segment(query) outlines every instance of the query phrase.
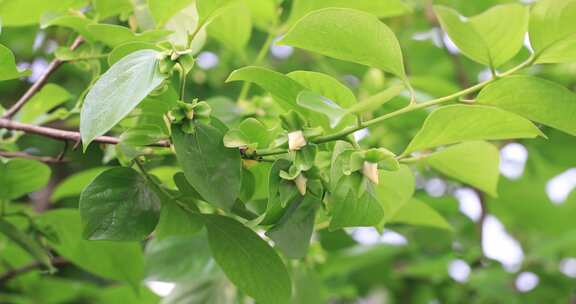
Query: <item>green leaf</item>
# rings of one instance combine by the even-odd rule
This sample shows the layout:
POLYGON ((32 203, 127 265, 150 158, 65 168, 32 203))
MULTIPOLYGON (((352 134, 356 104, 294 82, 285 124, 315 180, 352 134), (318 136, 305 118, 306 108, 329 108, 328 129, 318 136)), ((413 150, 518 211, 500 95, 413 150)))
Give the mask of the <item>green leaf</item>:
POLYGON ((99 175, 103 172, 109 169, 108 167, 96 167, 79 172, 69 176, 57 185, 54 190, 51 197, 51 202, 56 202, 64 198, 79 196, 84 188, 89 184, 99 175))
POLYGON ((265 68, 253 66, 249 66, 233 71, 225 82, 238 81, 244 81, 253 82, 267 91, 270 92, 273 97, 280 105, 284 110, 297 110, 296 102, 298 94, 305 88, 299 84, 299 83, 280 73, 265 68))
POLYGON ((149 49, 158 51, 162 50, 153 43, 145 42, 127 42, 114 47, 108 56, 108 62, 110 66, 114 65, 117 62, 126 56, 136 51, 149 49))
POLYGON ((15 243, 27 252, 35 259, 52 272, 54 269, 51 263, 50 257, 47 250, 46 250, 32 237, 19 230, 16 226, 0 217, 0 233, 5 235, 10 240, 15 243))
POLYGON ((38 161, 25 159, 16 158, 7 160, 0 158, 0 200, 12 200, 31 192, 37 191, 43 188, 49 181, 51 173, 50 167, 38 161))
POLYGON ((266 225, 275 223, 280 219, 284 212, 284 208, 291 202, 298 198, 299 194, 293 182, 288 180, 282 179, 279 174, 283 171, 288 171, 291 165, 289 161, 284 159, 280 159, 275 161, 268 175, 268 199, 265 213, 261 220, 261 224, 266 225))
POLYGON ((210 260, 210 250, 206 236, 203 234, 195 236, 179 236, 162 239, 154 239, 146 245, 145 256, 145 267, 146 279, 152 281, 161 281, 168 282, 189 281, 201 277, 209 266, 210 260))
POLYGON ((449 230, 453 230, 452 226, 435 210, 422 201, 413 198, 395 213, 395 215, 387 222, 391 224, 404 224, 420 226, 425 226, 449 230))
POLYGON ((415 188, 414 176, 410 167, 401 164, 399 170, 393 171, 379 170, 379 184, 374 186, 375 195, 384 212, 384 219, 379 224, 379 228, 382 228, 385 222, 391 219, 397 211, 403 207, 413 196, 415 188))
POLYGON ((293 202, 278 223, 267 231, 266 235, 272 239, 277 247, 289 258, 297 259, 305 257, 307 253, 314 226, 316 210, 321 204, 321 200, 313 195, 307 194, 307 195, 293 202))
POLYGON ((152 189, 145 178, 131 168, 118 167, 110 169, 100 174, 85 188, 80 197, 79 208, 83 223, 84 230, 83 235, 86 239, 99 240, 135 241, 145 239, 154 229, 159 220, 160 208, 160 199, 152 189))
POLYGON ((134 242, 89 241, 82 238, 82 228, 79 213, 73 209, 58 209, 43 213, 38 219, 40 224, 50 227, 50 230, 55 232, 57 236, 57 240, 50 240, 51 247, 62 256, 74 264, 87 271, 108 279, 126 281, 135 287, 140 285, 144 272, 143 256, 140 243, 134 242))
POLYGON ((194 124, 194 132, 191 134, 187 134, 182 131, 179 126, 173 126, 172 131, 172 137, 178 160, 188 181, 197 192, 208 202, 226 210, 230 210, 238 196, 240 192, 241 182, 241 160, 239 150, 226 148, 223 144, 223 135, 221 131, 211 125, 198 122, 194 124))
POLYGON ((442 6, 435 6, 434 10, 442 27, 447 33, 462 53, 471 59, 482 64, 496 68, 507 62, 515 56, 522 47, 528 24, 529 13, 526 7, 520 4, 509 4, 496 6, 480 14, 469 18, 465 18, 452 9, 442 6))
POLYGON ((221 14, 222 14, 225 9, 237 3, 239 0, 197 0, 197 6, 199 18, 199 24, 207 24, 209 23, 221 14))
POLYGON ((128 0, 93 0, 93 6, 95 10, 99 15, 99 19, 104 19, 109 17, 118 15, 125 14, 132 12, 132 3, 128 0))
POLYGON ((572 135, 576 135, 576 94, 564 87, 554 82, 536 77, 526 76, 514 76, 507 77, 489 85, 481 91, 477 98, 477 103, 494 106, 512 112, 536 122, 555 128, 572 135))
POLYGON ((108 24, 89 24, 86 28, 91 37, 97 41, 100 41, 109 46, 114 47, 127 42, 158 42, 166 39, 171 32, 167 30, 151 30, 141 33, 134 33, 128 28, 123 26, 108 24))
POLYGON ((19 0, 15 1, 0 1, 0 18, 4 26, 23 26, 37 24, 40 20, 40 18, 44 13, 49 11, 54 12, 59 12, 74 9, 78 9, 86 5, 88 1, 86 0, 67 0, 55 1, 33 0, 19 0))
POLYGON ((234 129, 227 132, 223 139, 225 147, 232 147, 252 146, 256 148, 264 148, 268 146, 272 139, 270 136, 270 132, 266 126, 258 120, 254 118, 247 118, 241 122, 237 129, 234 129))
POLYGON ((252 24, 249 10, 245 3, 241 1, 237 1, 232 5, 228 6, 222 10, 221 14, 210 23, 207 28, 208 35, 223 44, 224 46, 242 56, 243 56, 246 46, 250 39, 252 28, 252 24))
POLYGON ((324 114, 329 119, 331 128, 335 128, 342 120, 344 116, 348 114, 346 110, 341 108, 340 106, 333 101, 317 93, 310 91, 303 91, 297 96, 297 101, 298 105, 315 112, 324 114))
POLYGON ((374 15, 351 9, 329 8, 311 12, 294 25, 281 41, 281 43, 290 45, 339 59, 379 68, 391 73, 403 79, 406 79, 403 63, 401 48, 393 32, 374 15))
POLYGON ((400 94, 404 90, 405 86, 403 85, 394 85, 370 97, 355 104, 346 110, 350 113, 359 113, 370 112, 376 110, 389 101, 400 94))
POLYGON ((229 279, 243 292, 252 297, 258 302, 265 303, 287 303, 291 296, 291 281, 285 266, 280 258, 272 248, 254 232, 237 221, 223 216, 211 215, 204 216, 208 233, 208 239, 214 259, 224 271, 229 279))
POLYGON ((86 97, 81 111, 80 124, 80 129, 83 145, 85 150, 92 140, 108 131, 129 113, 153 90, 164 80, 164 76, 158 72, 159 52, 151 50, 139 50, 121 59, 99 78, 86 97))
POLYGON ((288 23, 291 25, 293 24, 310 12, 321 9, 331 7, 338 7, 349 8, 358 10, 373 14, 380 18, 404 15, 413 12, 410 6, 401 0, 387 0, 383 1, 365 0, 356 0, 352 1, 344 0, 294 0, 292 6, 288 23))
POLYGON ((41 124, 48 122, 50 116, 47 112, 61 105, 73 96, 65 89, 55 84, 50 83, 46 85, 25 104, 18 113, 16 117, 17 120, 24 123, 41 124))
POLYGON ((576 12, 576 0, 543 0, 535 3, 531 10, 529 32, 530 42, 534 50, 536 58, 535 63, 553 63, 572 62, 576 60, 576 28, 575 24, 576 12))
POLYGON ((406 155, 412 152, 465 141, 478 140, 496 140, 522 138, 533 138, 539 136, 546 137, 540 130, 529 121, 513 113, 508 112, 493 107, 472 105, 452 105, 439 108, 435 110, 427 117, 422 128, 412 140, 406 149, 403 154, 406 155))
POLYGON ((310 90, 320 94, 330 99, 343 108, 348 108, 356 104, 356 98, 353 92, 345 85, 331 76, 322 73, 309 71, 294 71, 287 74, 288 77, 294 80, 304 87, 310 90))
POLYGON ((188 43, 189 37, 199 26, 203 26, 198 31, 194 39, 191 44, 191 48, 189 50, 193 54, 198 53, 206 41, 206 31, 204 26, 199 23, 199 18, 197 10, 197 2, 192 2, 191 4, 180 10, 173 16, 168 21, 165 26, 166 30, 170 30, 174 33, 167 39, 174 44, 177 49, 188 50, 188 43))
POLYGON ((163 25, 173 16, 178 12, 190 4, 194 0, 147 0, 148 6, 151 14, 158 27, 163 25))
POLYGON ((0 81, 8 80, 28 76, 32 73, 28 70, 24 71, 19 71, 16 66, 15 58, 11 50, 4 46, 5 45, 0 44, 0 81))
MULTIPOLYGON (((162 207, 158 224, 155 233, 156 238, 161 239, 176 236, 188 236, 196 234, 202 229, 203 225, 199 216, 190 213, 189 210, 185 210, 172 199, 167 198, 160 195, 162 199, 162 207)), ((197 210, 196 206, 188 208, 193 210, 197 210)))
POLYGON ((474 141, 472 142, 467 142, 455 145, 439 151, 429 156, 425 159, 426 163, 436 170, 450 177, 463 182, 481 190, 493 196, 497 196, 497 190, 499 174, 499 150, 493 145, 489 143, 481 141, 474 141))
POLYGON ((251 17, 255 27, 263 31, 271 31, 274 25, 276 25, 278 18, 278 14, 276 0, 245 0, 246 4, 249 8, 251 17))
POLYGON ((57 26, 69 28, 75 31, 81 35, 85 39, 91 42, 95 40, 90 33, 87 28, 89 24, 95 24, 95 22, 83 16, 76 15, 69 13, 61 13, 48 12, 41 17, 40 24, 40 28, 43 29, 54 26, 57 26))

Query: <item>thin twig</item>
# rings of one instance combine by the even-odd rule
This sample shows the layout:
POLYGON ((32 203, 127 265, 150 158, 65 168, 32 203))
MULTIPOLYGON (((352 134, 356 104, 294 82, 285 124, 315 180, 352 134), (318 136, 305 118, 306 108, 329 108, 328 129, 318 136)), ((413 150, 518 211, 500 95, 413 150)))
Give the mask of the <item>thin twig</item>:
MULTIPOLYGON (((21 97, 13 106, 6 110, 2 118, 7 119, 11 118, 44 86, 50 76, 62 65, 63 61, 56 58, 50 63, 44 73, 40 77, 21 97)), ((84 40, 79 36, 73 43, 70 48, 71 51, 75 49, 82 44, 84 40)))
POLYGON ((66 160, 45 156, 37 156, 33 155, 23 152, 0 151, 0 157, 13 158, 22 158, 40 161, 46 163, 59 163, 66 162, 66 160))
MULTIPOLYGON (((36 134, 60 140, 68 140, 76 142, 81 140, 80 132, 63 130, 47 127, 39 126, 17 122, 8 119, 0 118, 0 129, 4 128, 11 130, 22 131, 28 133, 36 134)), ((109 136, 99 136, 94 139, 95 142, 106 144, 117 144, 121 141, 118 138, 109 136)), ((170 145, 168 141, 162 141, 149 146, 160 147, 169 147, 170 145)))
MULTIPOLYGON (((8 281, 18 276, 43 267, 45 266, 39 261, 35 261, 27 265, 17 268, 8 271, 0 275, 0 287, 4 286, 8 281)), ((71 264, 70 262, 61 257, 54 257, 51 261, 52 265, 56 267, 60 267, 65 266, 71 264)))

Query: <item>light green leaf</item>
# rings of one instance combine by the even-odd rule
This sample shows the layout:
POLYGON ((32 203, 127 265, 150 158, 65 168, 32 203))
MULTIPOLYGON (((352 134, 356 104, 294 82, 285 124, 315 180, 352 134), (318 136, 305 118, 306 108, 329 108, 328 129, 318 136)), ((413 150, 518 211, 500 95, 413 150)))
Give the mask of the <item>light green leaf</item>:
POLYGON ((20 71, 17 69, 14 55, 11 50, 4 46, 5 45, 0 44, 0 81, 8 80, 28 76, 31 74, 31 70, 20 71))
POLYGON ((481 141, 473 141, 455 145, 439 151, 425 158, 426 163, 436 170, 450 177, 463 182, 481 190, 493 196, 497 196, 497 190, 499 174, 499 150, 493 145, 489 143, 481 141))
POLYGON ((203 234, 195 236, 179 236, 162 239, 154 239, 146 245, 145 256, 145 267, 146 279, 152 281, 161 281, 168 282, 189 281, 201 277, 209 266, 210 260, 210 250, 206 236, 203 234))
POLYGON ((274 25, 276 25, 279 13, 278 14, 277 1, 275 0, 246 0, 245 2, 249 9, 252 20, 254 24, 259 30, 266 31, 271 31, 274 25))
POLYGON ((57 240, 50 240, 50 245, 57 253, 81 268, 102 277, 110 279, 125 281, 129 282, 134 287, 139 286, 144 274, 144 270, 142 250, 140 244, 136 242, 89 241, 82 238, 82 228, 79 214, 76 210, 64 208, 50 211, 43 213, 38 219, 40 224, 49 226, 51 231, 55 232, 57 236, 57 240))
POLYGON ((24 233, 11 223, 7 221, 0 217, 0 233, 4 235, 23 249, 35 259, 52 272, 54 269, 51 264, 50 257, 48 251, 43 248, 37 240, 27 234, 24 233))
POLYGON ((130 0, 92 0, 95 11, 99 14, 99 19, 104 19, 112 16, 130 13, 132 10, 132 4, 130 0))
POLYGON ((531 10, 529 31, 530 41, 536 56, 536 63, 553 63, 572 62, 576 60, 576 28, 575 24, 576 16, 576 0, 543 0, 535 3, 531 10))
POLYGON ((411 7, 401 0, 382 0, 378 1, 370 0, 356 0, 352 1, 346 0, 294 0, 291 9, 288 24, 292 25, 307 14, 312 11, 330 7, 336 7, 349 8, 358 10, 373 14, 380 18, 404 15, 412 12, 411 7))
POLYGON ((57 185, 54 190, 51 197, 51 202, 56 202, 64 198, 79 196, 84 188, 89 184, 100 174, 110 168, 107 167, 97 167, 86 170, 77 173, 69 176, 57 185))
POLYGON ((224 145, 231 148, 244 147, 249 146, 257 148, 264 148, 268 146, 272 139, 270 132, 265 125, 255 118, 247 118, 241 122, 237 129, 234 129, 227 132, 223 139, 224 145))
POLYGON ((164 76, 158 72, 159 52, 151 50, 140 50, 124 57, 99 78, 86 97, 81 112, 80 130, 83 144, 85 150, 92 140, 108 131, 129 113, 153 90, 164 80, 164 76))
POLYGON ((192 2, 192 3, 177 13, 169 19, 165 26, 166 29, 170 30, 174 33, 169 37, 169 41, 173 43, 178 49, 186 50, 189 38, 189 36, 196 30, 198 26, 203 26, 198 31, 193 41, 192 40, 190 51, 194 54, 200 51, 206 40, 206 31, 204 26, 199 23, 199 18, 197 10, 197 2, 192 2))
POLYGON ((40 190, 48 183, 51 172, 50 167, 38 161, 25 159, 16 158, 7 160, 0 158, 0 200, 11 200, 22 196, 28 193, 40 190))
POLYGON ((208 35, 223 44, 224 46, 242 56, 244 54, 246 46, 250 39, 252 28, 252 24, 249 10, 245 3, 241 1, 234 1, 235 3, 226 7, 217 18, 216 18, 207 26, 208 35))
POLYGON ((415 188, 414 176, 410 167, 401 164, 399 170, 393 171, 379 170, 379 184, 374 186, 375 195, 384 212, 384 219, 379 223, 379 228, 383 227, 384 223, 392 218, 398 210, 402 208, 413 196, 415 188))
POLYGON ((496 6, 478 15, 466 19, 454 10, 443 6, 435 6, 434 10, 442 27, 448 34, 452 40, 464 55, 479 63, 497 68, 511 59, 516 55, 523 45, 524 38, 528 25, 529 12, 525 6, 518 4, 508 4, 496 6))
POLYGON ((204 217, 208 233, 208 239, 214 259, 224 271, 229 279, 243 292, 252 297, 258 302, 265 303, 287 303, 291 296, 291 281, 285 266, 280 258, 272 248, 254 232, 237 221, 223 216, 213 215, 205 215, 204 217))
POLYGON ((489 85, 481 91, 477 98, 478 103, 487 105, 496 106, 500 108, 517 114, 536 122, 558 129, 562 131, 576 136, 576 94, 564 87, 554 82, 536 77, 526 76, 514 76, 507 77, 489 85))
POLYGON ((43 124, 49 121, 50 116, 47 112, 61 105, 72 97, 68 91, 58 85, 50 83, 46 85, 25 104, 18 113, 16 117, 17 120, 24 123, 39 124, 43 124))
POLYGON ((395 213, 395 215, 387 222, 391 224, 404 224, 420 226, 425 226, 449 230, 453 230, 452 226, 435 210, 422 201, 413 198, 395 213))
POLYGON ((253 66, 249 66, 233 71, 225 82, 238 81, 245 81, 252 82, 269 92, 280 105, 280 106, 286 110, 297 110, 296 102, 298 94, 305 88, 299 84, 299 83, 282 74, 265 68, 253 66))
POLYGON ((294 25, 281 41, 281 43, 304 49, 339 59, 382 69, 404 79, 406 78, 404 68, 401 48, 393 32, 374 15, 356 10, 336 8, 329 8, 311 12, 294 25))
POLYGON ((86 0, 64 0, 56 1, 34 0, 20 0, 12 1, 0 1, 0 18, 4 26, 23 26, 36 24, 40 21, 40 17, 45 13, 49 11, 54 12, 59 12, 74 9, 78 9, 86 5, 88 1, 86 0))
POLYGON ((267 231, 266 235, 272 239, 277 247, 288 257, 294 259, 303 258, 307 253, 314 226, 316 208, 321 205, 320 199, 309 194, 293 202, 278 223, 267 231))
POLYGON ((496 140, 520 138, 533 138, 539 136, 545 136, 540 130, 529 121, 513 113, 508 112, 493 107, 472 105, 452 105, 439 108, 433 111, 426 119, 421 129, 412 140, 406 149, 403 154, 406 155, 412 152, 465 141, 480 140, 496 140))
POLYGON ((83 235, 86 239, 97 240, 135 241, 145 239, 154 229, 159 220, 160 210, 160 200, 147 180, 134 170, 130 168, 119 167, 110 169, 100 174, 85 188, 80 197, 79 208, 83 223, 84 230, 83 235))
POLYGON ((346 110, 350 113, 362 113, 371 111, 376 110, 389 101, 393 98, 397 96, 404 90, 405 86, 403 85, 394 85, 370 97, 355 104, 346 110))
POLYGON ((156 23, 158 27, 162 26, 173 16, 178 12, 183 9, 190 4, 194 0, 147 0, 148 5, 150 12, 156 23))
POLYGON ((49 27, 56 26, 64 27, 69 28, 79 33, 82 37, 88 41, 94 41, 94 39, 90 33, 87 28, 89 24, 95 24, 95 22, 83 16, 76 15, 69 13, 61 13, 48 12, 41 17, 40 24, 40 28, 45 29, 49 27))
POLYGON ((223 135, 220 130, 211 125, 200 123, 194 123, 195 130, 193 134, 187 134, 182 131, 179 126, 173 126, 172 131, 172 137, 178 160, 188 181, 199 194, 208 202, 226 210, 230 210, 238 196, 240 192, 241 182, 241 160, 239 150, 226 148, 223 143, 223 135))
POLYGON ((117 62, 124 57, 136 51, 148 49, 158 51, 162 50, 153 43, 145 42, 127 42, 117 46, 112 49, 108 56, 108 62, 110 66, 114 65, 117 62))
POLYGON ((298 105, 318 113, 324 114, 329 119, 331 128, 335 128, 342 120, 348 113, 345 109, 343 109, 337 104, 333 101, 317 93, 310 91, 305 90, 298 94, 297 101, 298 105))
POLYGON ((294 80, 304 87, 310 90, 318 93, 330 99, 343 108, 348 108, 356 104, 356 98, 353 92, 345 85, 336 79, 326 74, 309 71, 294 71, 287 74, 288 77, 294 80))
POLYGON ((199 24, 207 24, 209 23, 221 14, 222 14, 225 9, 237 3, 239 0, 197 0, 197 6, 199 18, 199 24))
POLYGON ((97 41, 100 41, 109 46, 114 47, 127 42, 158 42, 164 40, 166 40, 171 31, 167 30, 151 30, 141 33, 134 33, 128 28, 123 26, 108 24, 88 24, 86 29, 92 38, 97 41))

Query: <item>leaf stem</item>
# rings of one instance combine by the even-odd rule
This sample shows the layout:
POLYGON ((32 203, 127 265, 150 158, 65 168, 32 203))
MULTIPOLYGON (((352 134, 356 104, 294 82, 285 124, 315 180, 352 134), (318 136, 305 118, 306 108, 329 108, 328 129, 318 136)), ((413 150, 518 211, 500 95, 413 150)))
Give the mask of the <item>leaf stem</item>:
MULTIPOLYGON (((442 97, 419 103, 411 103, 407 106, 398 110, 394 111, 364 122, 356 126, 350 127, 335 133, 315 138, 311 142, 319 144, 342 139, 351 134, 357 131, 373 126, 386 120, 400 115, 447 102, 476 92, 500 78, 508 76, 514 73, 533 64, 535 58, 532 54, 527 60, 515 67, 491 79, 482 82, 452 94, 442 97)), ((256 151, 256 156, 273 155, 287 153, 287 150, 273 149, 264 149, 262 150, 256 151)))
POLYGON ((181 63, 180 65, 180 75, 179 94, 179 100, 184 101, 185 95, 186 85, 187 77, 187 73, 181 63))

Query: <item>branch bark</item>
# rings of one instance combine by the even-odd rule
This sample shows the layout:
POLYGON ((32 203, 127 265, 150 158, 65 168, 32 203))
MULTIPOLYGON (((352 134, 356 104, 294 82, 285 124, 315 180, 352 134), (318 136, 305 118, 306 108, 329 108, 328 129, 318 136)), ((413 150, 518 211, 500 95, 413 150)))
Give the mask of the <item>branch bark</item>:
MULTIPOLYGON (((46 70, 34 84, 22 95, 18 101, 7 110, 5 112, 2 118, 6 119, 10 119, 36 94, 46 83, 49 77, 62 65, 63 61, 55 59, 51 61, 46 70)), ((80 46, 83 42, 83 38, 78 37, 69 48, 73 50, 80 46)))
MULTIPOLYGON (((6 272, 0 275, 0 287, 4 286, 8 281, 18 276, 34 270, 42 268, 44 266, 40 262, 36 261, 22 267, 13 269, 6 272)), ((61 267, 70 264, 70 262, 61 257, 54 257, 51 262, 53 266, 57 267, 61 267)))
MULTIPOLYGON (((48 127, 39 126, 17 122, 10 120, 11 119, 0 118, 0 130, 2 128, 11 130, 22 131, 27 133, 36 134, 60 140, 68 140, 78 142, 81 140, 81 136, 79 132, 56 129, 48 127)), ((121 141, 118 138, 109 136, 99 136, 93 141, 96 142, 106 144, 117 144, 121 141)), ((162 141, 149 146, 162 147, 168 147, 171 145, 166 141, 162 141)))
POLYGON ((51 164, 66 162, 66 160, 45 156, 39 156, 33 155, 23 152, 0 151, 0 157, 12 158, 16 158, 14 157, 29 159, 51 164))

